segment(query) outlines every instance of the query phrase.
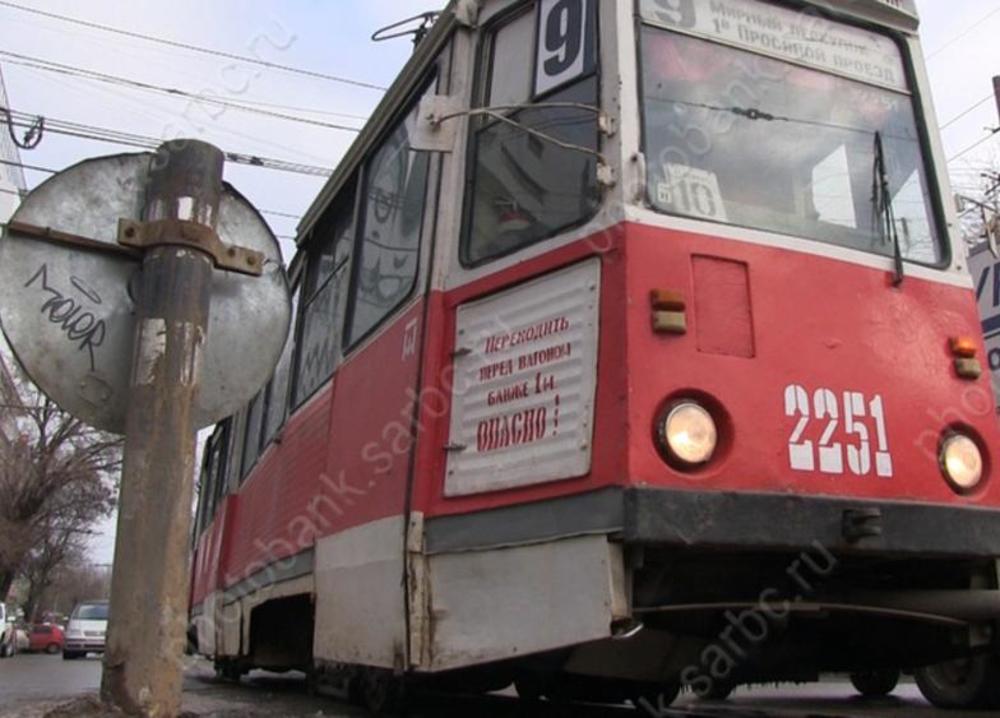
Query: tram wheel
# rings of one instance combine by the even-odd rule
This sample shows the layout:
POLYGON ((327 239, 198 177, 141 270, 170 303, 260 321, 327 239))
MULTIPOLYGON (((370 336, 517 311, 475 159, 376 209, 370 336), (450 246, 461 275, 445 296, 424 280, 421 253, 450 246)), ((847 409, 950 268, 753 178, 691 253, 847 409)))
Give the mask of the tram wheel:
POLYGON ((854 673, 850 673, 850 681, 859 694, 865 697, 882 697, 887 696, 893 692, 897 686, 901 675, 900 671, 896 669, 881 669, 854 673))
POLYGON ((642 712, 651 712, 656 715, 667 709, 678 698, 680 691, 680 682, 673 681, 661 684, 644 684, 642 689, 631 698, 632 704, 642 712))
POLYGON ((987 655, 981 655, 951 661, 919 669, 915 673, 916 682, 923 696, 936 707, 946 709, 979 709, 1000 707, 1000 662, 997 658, 987 655))
POLYGON ((523 701, 528 702, 537 702, 546 695, 546 681, 539 675, 532 673, 526 673, 517 676, 514 681, 514 686, 519 698, 523 701))
POLYGON ((713 680, 709 689, 697 694, 699 699, 707 701, 724 701, 729 698, 737 686, 734 682, 719 680, 713 680))
POLYGON ((241 667, 238 661, 234 659, 217 659, 214 664, 216 678, 223 681, 235 683, 239 682, 244 672, 241 667))
POLYGON ((358 687, 358 691, 361 704, 371 713, 376 716, 381 716, 398 714, 404 708, 405 690, 404 679, 385 669, 365 669, 361 674, 358 687))

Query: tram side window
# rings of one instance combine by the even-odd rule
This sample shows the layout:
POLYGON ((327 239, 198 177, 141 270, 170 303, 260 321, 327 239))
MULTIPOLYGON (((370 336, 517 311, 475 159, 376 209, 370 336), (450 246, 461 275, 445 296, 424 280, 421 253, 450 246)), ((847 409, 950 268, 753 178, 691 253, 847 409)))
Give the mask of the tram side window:
POLYGON ((210 475, 209 468, 209 456, 206 454, 203 458, 198 484, 198 504, 193 535, 194 540, 203 533, 211 517, 211 498, 213 491, 213 479, 210 475))
POLYGON ((228 420, 217 426, 211 446, 211 452, 209 456, 209 476, 213 491, 211 509, 209 516, 209 521, 213 517, 225 492, 226 486, 225 478, 226 456, 229 434, 229 424, 228 420))
MULTIPOLYGON (((293 351, 295 343, 295 330, 290 330, 273 375, 266 389, 266 401, 264 425, 264 444, 269 443, 279 431, 287 415, 288 397, 293 351)), ((298 304, 299 288, 293 289, 291 317, 296 317, 298 304)))
POLYGON ((263 417, 263 389, 251 401, 247 410, 246 435, 243 446, 242 467, 242 479, 245 479, 259 455, 261 432, 263 417))
POLYGON ((199 502, 196 531, 199 535, 213 519, 225 487, 225 474, 229 434, 228 430, 229 419, 217 425, 213 433, 207 441, 204 448, 199 490, 199 502))
POLYGON ((368 162, 365 172, 361 210, 362 226, 352 294, 352 304, 348 344, 354 344, 372 331, 410 295, 417 277, 420 239, 425 211, 430 154, 411 149, 410 137, 418 109, 414 108, 386 139, 368 162))
POLYGON ((562 143, 598 151, 599 139, 596 112, 588 108, 567 106, 566 102, 595 108, 598 102, 596 0, 565 0, 532 4, 490 31, 483 43, 480 97, 483 105, 505 118, 488 115, 473 118, 462 261, 473 265, 513 252, 587 220, 599 208, 600 192, 596 179, 596 159, 593 154, 561 146, 527 130, 543 134, 562 143))
POLYGON ((246 406, 228 419, 229 440, 227 441, 226 454, 227 459, 222 483, 227 489, 238 486, 243 473, 242 457, 245 440, 245 433, 247 410, 246 406))
POLYGON ((354 232, 353 214, 355 201, 354 188, 350 187, 328 211, 317 226, 309 247, 305 283, 301 294, 302 314, 294 396, 294 406, 299 406, 317 390, 332 374, 340 344, 341 315, 347 291, 354 232))

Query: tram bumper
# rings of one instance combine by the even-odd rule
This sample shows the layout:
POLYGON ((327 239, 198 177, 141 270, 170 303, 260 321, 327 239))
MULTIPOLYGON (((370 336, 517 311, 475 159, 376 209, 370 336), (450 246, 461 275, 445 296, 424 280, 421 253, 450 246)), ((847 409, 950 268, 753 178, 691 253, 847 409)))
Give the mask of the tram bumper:
POLYGON ((805 496, 732 492, 690 492, 638 487, 625 490, 623 506, 623 538, 626 544, 638 544, 750 550, 805 550, 818 545, 831 550, 851 553, 934 558, 994 558, 1000 556, 1000 510, 973 507, 805 496))

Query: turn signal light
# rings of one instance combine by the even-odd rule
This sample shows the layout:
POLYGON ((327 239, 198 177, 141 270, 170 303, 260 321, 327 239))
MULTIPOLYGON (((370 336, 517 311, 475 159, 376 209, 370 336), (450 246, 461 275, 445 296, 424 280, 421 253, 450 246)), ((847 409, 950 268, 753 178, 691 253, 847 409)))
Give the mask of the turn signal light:
POLYGON ((653 289, 650 293, 650 299, 653 310, 670 311, 683 311, 686 307, 686 301, 681 293, 673 290, 665 289, 653 289))
POLYGON ((954 356, 962 358, 974 358, 977 353, 977 343, 972 337, 955 337, 950 340, 951 351, 954 356))
POLYGON ((983 372, 982 367, 978 359, 972 358, 956 358, 954 363, 957 375, 962 378, 972 380, 979 379, 983 372))
POLYGON ((683 295, 678 291, 666 289, 653 289, 650 293, 650 301, 652 309, 652 327, 654 332, 660 334, 669 334, 682 335, 687 332, 686 307, 686 302, 683 295))

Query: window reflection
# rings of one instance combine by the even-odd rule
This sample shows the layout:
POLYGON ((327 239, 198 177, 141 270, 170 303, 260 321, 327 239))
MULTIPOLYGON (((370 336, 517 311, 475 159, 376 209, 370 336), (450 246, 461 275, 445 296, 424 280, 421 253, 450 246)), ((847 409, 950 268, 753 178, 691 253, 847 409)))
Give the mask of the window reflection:
POLYGON ((897 231, 905 259, 936 265, 943 257, 931 214, 931 205, 911 97, 903 94, 709 42, 646 26, 643 32, 643 72, 644 116, 650 201, 657 210, 778 232, 891 256, 894 246, 879 228, 880 214, 873 200, 876 131, 883 139, 897 231))

